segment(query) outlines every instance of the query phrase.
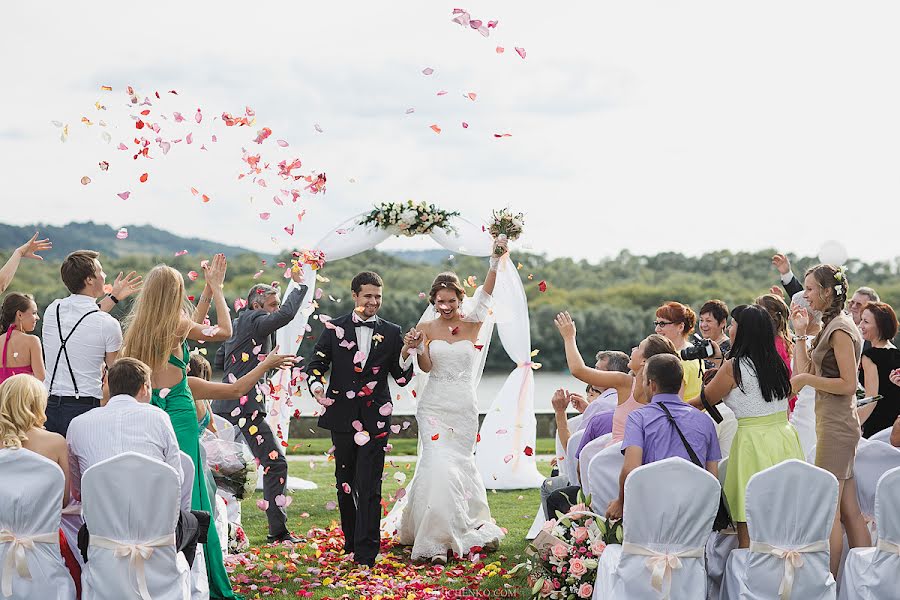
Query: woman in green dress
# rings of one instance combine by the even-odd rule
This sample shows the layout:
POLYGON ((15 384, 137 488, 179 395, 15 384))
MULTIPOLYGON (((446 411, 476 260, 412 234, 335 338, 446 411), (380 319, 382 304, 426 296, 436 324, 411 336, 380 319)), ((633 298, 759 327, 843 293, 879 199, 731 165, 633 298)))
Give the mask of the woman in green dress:
MULTIPOLYGON (((218 254, 203 268, 207 284, 196 308, 187 299, 182 276, 176 269, 163 265, 155 266, 144 280, 144 285, 127 320, 122 355, 136 358, 151 366, 153 390, 152 403, 165 411, 169 415, 181 450, 191 457, 195 470, 191 509, 213 513, 213 503, 200 457, 200 447, 197 414, 192 394, 187 381, 187 367, 189 360, 188 339, 200 342, 227 340, 232 332, 230 314, 222 289, 227 264, 224 255, 218 254), (215 304, 218 322, 215 327, 204 323, 211 299, 215 304)), ((223 562, 219 539, 211 523, 206 545, 205 557, 211 598, 224 599, 235 598, 223 562)))

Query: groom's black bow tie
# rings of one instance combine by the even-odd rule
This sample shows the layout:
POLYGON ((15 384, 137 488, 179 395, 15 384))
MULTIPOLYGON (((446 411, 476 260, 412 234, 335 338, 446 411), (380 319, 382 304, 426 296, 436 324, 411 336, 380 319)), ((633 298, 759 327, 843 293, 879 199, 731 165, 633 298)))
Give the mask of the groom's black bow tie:
POLYGON ((375 321, 360 321, 355 323, 355 327, 365 327, 369 328, 373 330, 375 329, 376 323, 375 321))

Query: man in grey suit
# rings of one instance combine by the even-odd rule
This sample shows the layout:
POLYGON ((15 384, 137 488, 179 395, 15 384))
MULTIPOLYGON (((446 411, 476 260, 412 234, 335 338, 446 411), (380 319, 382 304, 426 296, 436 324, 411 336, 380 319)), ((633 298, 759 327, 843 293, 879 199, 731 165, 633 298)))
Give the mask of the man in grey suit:
MULTIPOLYGON (((296 286, 280 303, 277 287, 262 284, 254 285, 248 293, 247 305, 233 321, 233 336, 219 347, 213 366, 224 370, 223 382, 232 381, 250 372, 259 362, 259 356, 273 351, 275 331, 291 322, 300 308, 308 288, 303 282, 302 271, 296 270, 290 275, 296 286)), ((285 493, 288 474, 287 463, 281 451, 280 446, 266 420, 265 392, 259 389, 248 394, 243 403, 238 399, 213 403, 215 413, 239 427, 256 459, 263 468, 264 499, 268 502, 267 515, 270 542, 301 542, 287 530, 285 509, 276 504, 276 497, 285 493)), ((288 353, 292 349, 281 349, 288 353)))

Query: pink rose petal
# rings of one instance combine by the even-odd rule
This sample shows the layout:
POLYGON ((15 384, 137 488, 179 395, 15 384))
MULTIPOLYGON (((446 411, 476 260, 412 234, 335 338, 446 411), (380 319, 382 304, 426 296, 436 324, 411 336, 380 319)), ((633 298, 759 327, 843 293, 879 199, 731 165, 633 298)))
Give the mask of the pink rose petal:
POLYGON ((117 192, 117 196, 118 196, 123 200, 127 200, 130 196, 131 191, 126 191, 118 193, 117 192))
POLYGON ((358 432, 362 432, 363 430, 363 424, 358 420, 354 420, 351 424, 352 427, 358 432))
POLYGON ((513 455, 511 454, 504 456, 504 461, 505 463, 509 463, 513 458, 513 455))
POLYGON ((400 425, 391 425, 390 429, 392 433, 396 434, 400 434, 399 433, 401 429, 400 425))
POLYGON ((287 141, 278 139, 280 140, 277 140, 277 144, 281 147, 288 147, 289 145, 289 143, 287 141))
POLYGON ((329 511, 334 511, 337 507, 337 503, 334 501, 329 501, 325 503, 325 509, 329 511))
POLYGON ((370 436, 368 432, 364 431, 358 431, 354 436, 354 442, 359 446, 363 446, 367 444, 370 440, 370 436))
POLYGON ((524 59, 526 58, 526 52, 524 48, 516 47, 515 46, 515 50, 523 60, 524 59))
POLYGON ((201 110, 202 109, 198 108, 196 113, 195 114, 195 121, 199 124, 202 120, 202 115, 201 110))
POLYGON ((432 68, 428 67, 424 68, 422 72, 425 76, 433 74, 434 70, 432 68))
POLYGON ((342 490, 345 492, 343 493, 349 494, 351 493, 351 489, 348 483, 347 484, 346 482, 342 484, 342 490))
POLYGON ((277 507, 287 508, 292 502, 292 497, 283 495, 284 494, 280 494, 275 497, 275 503, 277 507))
POLYGON ((388 416, 392 414, 393 410, 393 404, 390 402, 388 402, 379 407, 379 414, 383 416, 388 416))
POLYGON ((263 213, 259 213, 259 218, 264 221, 269 219, 271 215, 269 212, 261 212, 263 213))
POLYGON ((116 235, 116 239, 122 240, 126 239, 128 236, 128 232, 127 228, 123 228, 125 227, 119 229, 116 235))
POLYGON ((259 501, 258 499, 256 504, 259 510, 263 511, 267 510, 269 506, 269 502, 267 500, 261 499, 259 501))

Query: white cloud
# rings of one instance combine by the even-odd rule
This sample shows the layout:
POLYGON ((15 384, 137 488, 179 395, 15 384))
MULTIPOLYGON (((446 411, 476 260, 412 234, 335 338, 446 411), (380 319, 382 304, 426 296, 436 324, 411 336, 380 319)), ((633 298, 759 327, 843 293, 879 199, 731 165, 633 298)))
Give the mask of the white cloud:
MULTIPOLYGON (((895 3, 759 2, 748 5, 709 2, 575 3, 499 2, 471 9, 476 17, 501 21, 488 40, 449 22, 450 4, 408 1, 388 3, 156 3, 151 7, 110 2, 9 5, 6 20, 14 24, 0 42, 5 78, 0 156, 8 170, 3 205, 30 208, 4 212, 9 222, 96 220, 114 225, 150 223, 174 231, 267 250, 290 241, 280 227, 296 221, 296 211, 272 205, 273 188, 252 191, 236 181, 241 140, 230 130, 207 155, 183 146, 150 163, 120 164, 100 176, 95 163, 111 153, 77 122, 83 114, 95 118, 94 100, 121 103, 124 84, 144 91, 178 89, 181 96, 164 101, 189 116, 200 105, 207 116, 252 106, 275 138, 287 138, 308 169, 328 172, 329 193, 302 200, 308 213, 292 240, 306 247, 341 220, 383 200, 427 200, 482 220, 495 207, 508 205, 527 212, 533 249, 588 258, 613 255, 624 246, 635 253, 778 247, 810 254, 826 239, 840 239, 856 257, 893 257, 896 216, 900 85, 894 75, 900 42, 892 30, 900 9, 895 3), (50 119, 67 120, 73 132, 70 143, 60 144, 50 119), (210 191, 214 202, 201 204, 186 191, 192 185, 210 191), (134 182, 145 164, 152 180, 142 186, 134 182), (127 186, 135 193, 125 203, 114 196, 127 186), (529 54, 523 62, 512 47, 524 46, 529 54), (469 90, 479 94, 475 103, 460 97, 469 90), (113 95, 99 93, 101 83, 115 87, 113 95), (496 140, 492 133, 509 131, 513 137, 496 140), (79 185, 83 174, 92 175, 92 185, 79 185), (257 217, 263 210, 274 213, 268 222, 257 217), (444 129, 438 136, 428 128, 434 122, 444 129)), ((287 154, 263 145, 264 156, 287 154)))

